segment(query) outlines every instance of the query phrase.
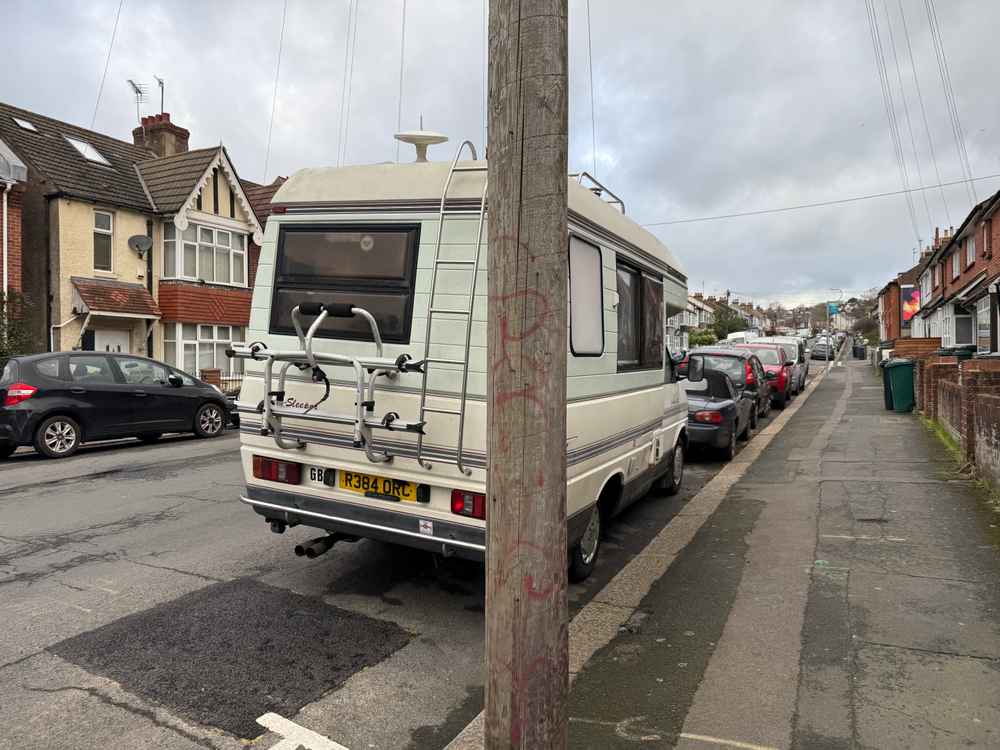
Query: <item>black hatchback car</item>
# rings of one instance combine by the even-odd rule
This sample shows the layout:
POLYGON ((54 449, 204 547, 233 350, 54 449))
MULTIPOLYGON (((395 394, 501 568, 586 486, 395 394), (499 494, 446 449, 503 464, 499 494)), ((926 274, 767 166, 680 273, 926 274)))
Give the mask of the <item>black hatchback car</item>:
POLYGON ((0 373, 0 458, 7 458, 21 445, 33 445, 38 452, 47 457, 60 458, 72 455, 83 442, 133 436, 150 443, 168 432, 191 432, 200 437, 216 437, 223 433, 228 420, 229 406, 223 394, 213 386, 157 361, 140 356, 94 352, 59 352, 16 357, 6 361, 0 373))

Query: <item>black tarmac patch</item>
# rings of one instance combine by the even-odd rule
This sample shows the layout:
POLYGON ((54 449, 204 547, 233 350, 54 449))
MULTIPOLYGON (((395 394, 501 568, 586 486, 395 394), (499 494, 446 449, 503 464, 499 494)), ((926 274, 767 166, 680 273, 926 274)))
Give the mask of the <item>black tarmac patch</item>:
POLYGON ((219 728, 243 738, 253 738, 264 732, 255 719, 269 710, 288 717, 364 668, 378 663, 408 642, 410 635, 395 624, 346 611, 317 600, 246 578, 209 586, 159 606, 123 618, 98 629, 60 642, 48 650, 90 671, 119 682, 127 691, 163 705, 184 719, 219 728))

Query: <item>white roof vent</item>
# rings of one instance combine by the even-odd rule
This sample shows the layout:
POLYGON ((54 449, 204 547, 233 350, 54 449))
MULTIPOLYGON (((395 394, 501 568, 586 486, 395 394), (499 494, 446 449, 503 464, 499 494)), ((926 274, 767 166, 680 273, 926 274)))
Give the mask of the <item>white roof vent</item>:
POLYGON ((442 134, 431 131, 416 130, 398 133, 394 136, 398 141, 414 145, 416 149, 416 162, 427 162, 427 146, 443 143, 448 141, 448 137, 442 134))

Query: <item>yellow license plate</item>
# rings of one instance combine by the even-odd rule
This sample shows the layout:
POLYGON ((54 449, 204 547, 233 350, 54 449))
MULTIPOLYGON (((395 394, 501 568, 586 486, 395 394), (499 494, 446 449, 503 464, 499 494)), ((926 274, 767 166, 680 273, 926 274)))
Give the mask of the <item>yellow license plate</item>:
POLYGON ((417 485, 409 481, 385 478, 379 476, 340 470, 339 475, 339 488, 346 490, 362 493, 366 496, 411 502, 417 502, 417 485))

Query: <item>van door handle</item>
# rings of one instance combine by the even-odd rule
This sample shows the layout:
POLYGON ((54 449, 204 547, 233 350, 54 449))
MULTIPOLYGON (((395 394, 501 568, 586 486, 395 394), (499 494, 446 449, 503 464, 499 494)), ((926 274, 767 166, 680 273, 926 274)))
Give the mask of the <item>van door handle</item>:
POLYGON ((82 387, 72 387, 69 389, 71 394, 84 394, 86 393, 86 389, 82 387))
POLYGON ((140 397, 145 397, 148 395, 146 391, 142 390, 137 390, 133 392, 135 396, 140 397))

